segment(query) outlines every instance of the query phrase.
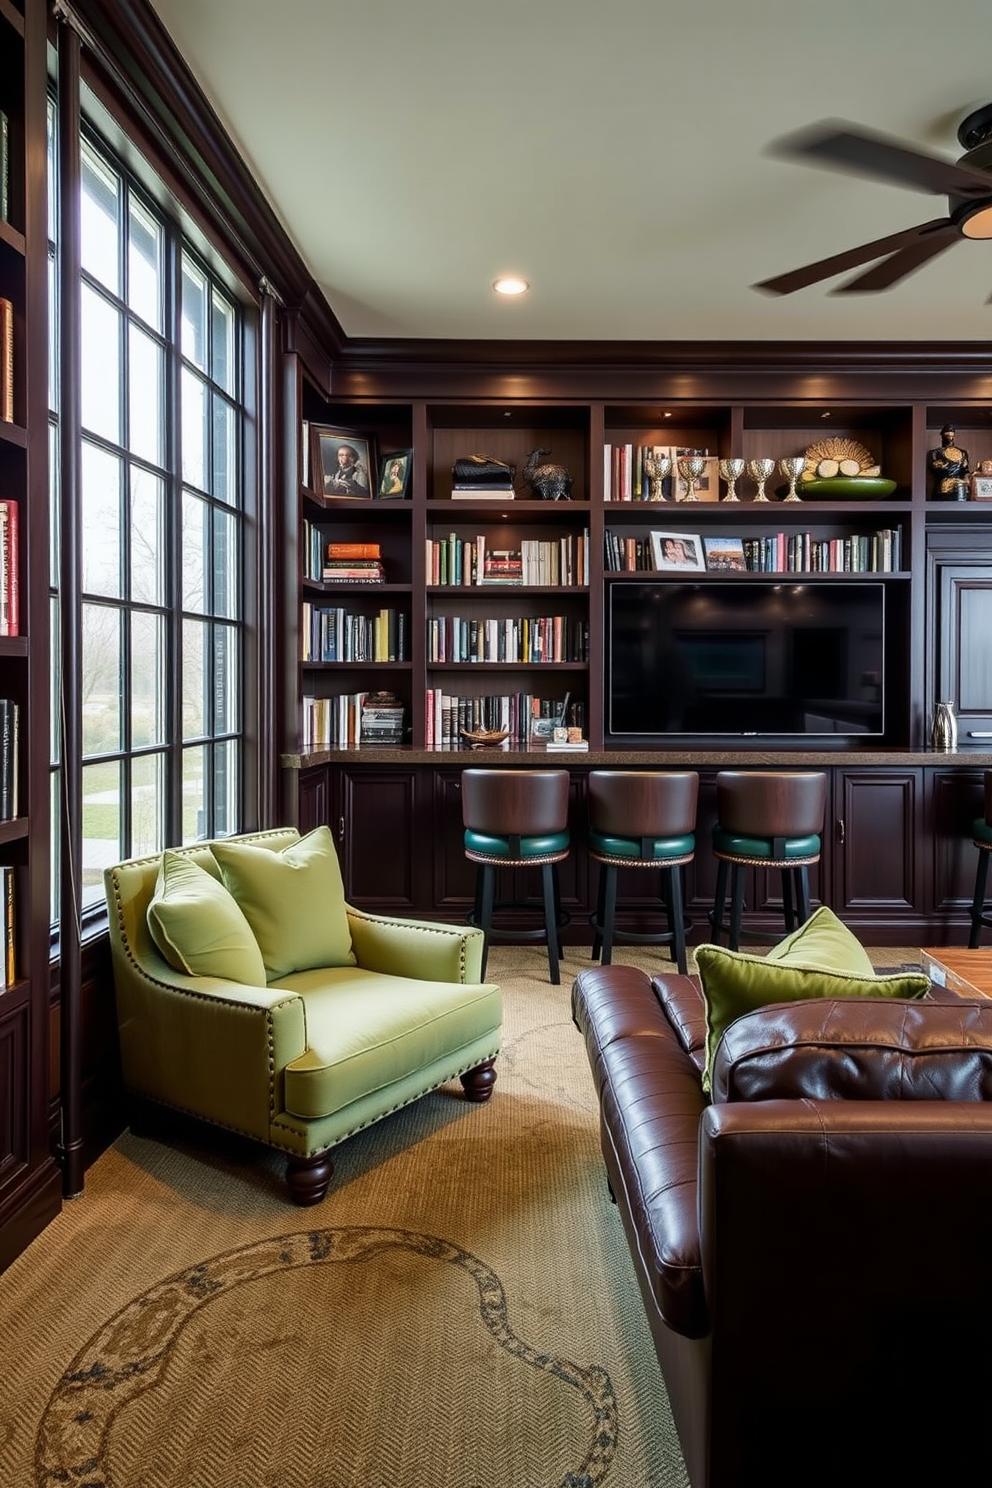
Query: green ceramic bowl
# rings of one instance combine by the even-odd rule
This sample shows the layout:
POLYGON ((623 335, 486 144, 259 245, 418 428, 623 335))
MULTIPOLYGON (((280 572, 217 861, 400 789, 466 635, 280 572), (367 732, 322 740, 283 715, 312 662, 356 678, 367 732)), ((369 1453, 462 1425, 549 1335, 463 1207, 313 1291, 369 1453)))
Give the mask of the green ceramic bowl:
POLYGON ((896 490, 897 482, 893 479, 878 477, 839 477, 817 478, 797 483, 797 492, 803 499, 816 500, 880 500, 888 497, 896 490))

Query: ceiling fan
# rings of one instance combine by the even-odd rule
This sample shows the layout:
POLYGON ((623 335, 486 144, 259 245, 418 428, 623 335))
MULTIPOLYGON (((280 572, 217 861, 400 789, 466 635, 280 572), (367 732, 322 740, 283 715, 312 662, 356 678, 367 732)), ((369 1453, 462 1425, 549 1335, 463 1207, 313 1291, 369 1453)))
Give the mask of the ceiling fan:
POLYGON ((992 239, 992 103, 969 114, 958 127, 957 137, 966 152, 956 163, 921 151, 898 140, 839 121, 828 121, 779 140, 770 149, 777 156, 867 176, 927 193, 947 196, 948 214, 757 283, 754 288, 782 296, 868 263, 875 265, 830 292, 839 294, 862 293, 886 290, 952 246, 959 238, 992 239))

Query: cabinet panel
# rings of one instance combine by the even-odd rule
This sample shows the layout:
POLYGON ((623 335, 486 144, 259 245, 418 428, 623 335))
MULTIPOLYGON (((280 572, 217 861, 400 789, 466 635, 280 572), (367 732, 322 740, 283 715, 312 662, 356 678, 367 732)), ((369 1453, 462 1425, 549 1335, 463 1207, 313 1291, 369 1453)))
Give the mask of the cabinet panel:
POLYGON ((329 773, 327 767, 301 772, 298 789, 298 829, 303 835, 320 825, 330 825, 336 838, 338 825, 332 820, 329 773))
POLYGON ((920 900, 917 845, 921 829, 921 772, 917 770, 893 771, 837 771, 834 778, 833 906, 840 917, 896 916, 915 912, 920 900))
POLYGON ((379 911, 410 913, 416 908, 416 872, 413 829, 417 774, 414 770, 372 768, 342 769, 340 775, 340 815, 343 822, 343 836, 338 843, 347 901, 357 908, 379 911))
POLYGON ((987 641, 992 632, 992 566, 940 564, 939 569, 939 657, 937 692, 940 700, 951 699, 956 705, 961 743, 966 746, 970 742, 987 748, 992 738, 992 649, 987 641))
MULTIPOLYGON (((433 905, 438 911, 458 913, 462 918, 473 903, 475 888, 475 868, 464 856, 461 784, 462 770, 454 769, 432 771, 432 810, 426 842, 433 841, 433 905)), ((509 884, 499 883, 498 892, 504 895, 509 892, 509 884)))
POLYGON ((28 1098, 27 1077, 29 1046, 29 1007, 23 1003, 0 1016, 0 1188, 23 1171, 28 1161, 28 1098))
POLYGON ((972 842, 971 824, 984 810, 983 773, 936 768, 929 772, 929 793, 928 812, 930 823, 928 842, 932 856, 930 889, 928 907, 931 913, 957 919, 952 938, 961 939, 966 936, 966 916, 973 897, 978 853, 972 842))

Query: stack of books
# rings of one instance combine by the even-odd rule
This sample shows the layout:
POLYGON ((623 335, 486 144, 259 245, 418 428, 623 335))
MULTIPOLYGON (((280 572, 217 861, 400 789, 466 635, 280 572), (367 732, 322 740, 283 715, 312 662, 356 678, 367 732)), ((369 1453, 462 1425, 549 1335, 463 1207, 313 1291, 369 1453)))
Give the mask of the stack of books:
POLYGON ((484 553, 483 572, 480 582, 485 585, 522 585, 523 564, 520 550, 486 549, 484 553))
POLYGON ((367 694, 361 706, 360 743, 371 745, 397 745, 403 743, 404 729, 404 705, 394 694, 379 692, 367 694))
POLYGON ((359 583, 375 584, 384 582, 385 574, 380 544, 356 542, 328 542, 325 549, 322 577, 324 582, 359 583))
POLYGON ((514 499, 513 472, 508 466, 506 471, 468 479, 459 479, 454 473, 451 494, 453 500, 484 500, 505 501, 514 499))

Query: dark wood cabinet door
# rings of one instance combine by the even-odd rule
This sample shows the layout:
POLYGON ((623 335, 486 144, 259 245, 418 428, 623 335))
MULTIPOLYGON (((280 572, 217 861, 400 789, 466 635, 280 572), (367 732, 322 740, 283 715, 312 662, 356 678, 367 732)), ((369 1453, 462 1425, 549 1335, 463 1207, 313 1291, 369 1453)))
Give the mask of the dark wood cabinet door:
POLYGON ((418 772, 414 769, 365 767, 341 767, 337 781, 338 845, 347 900, 352 906, 374 912, 413 914, 417 907, 417 865, 415 856, 414 827, 418 772))
MULTIPOLYGON (((459 768, 433 770, 429 818, 422 823, 422 829, 428 834, 425 840, 425 853, 432 848, 433 890, 433 906, 439 912, 464 918, 474 901, 476 867, 465 858, 461 786, 463 771, 459 768)), ((509 892, 509 885, 501 883, 497 890, 504 898, 509 892)))
POLYGON ((938 918, 936 926, 937 943, 965 943, 970 928, 967 916, 974 892, 978 851, 973 845, 972 822, 984 812, 984 772, 936 767, 927 771, 928 783, 927 809, 929 828, 926 838, 931 855, 928 911, 938 918))
POLYGON ((960 745, 987 749, 992 746, 992 605, 992 565, 939 563, 937 580, 939 611, 937 632, 939 640, 935 701, 953 701, 958 717, 960 745))
POLYGON ((855 928, 859 923, 882 927, 886 921, 912 917, 920 912, 919 848, 922 826, 922 771, 914 769, 888 771, 876 769, 834 771, 831 857, 833 861, 833 907, 838 915, 855 928))
POLYGON ((298 829, 302 835, 321 825, 329 825, 337 840, 337 828, 332 816, 330 772, 327 767, 320 767, 300 772, 297 799, 298 829))

